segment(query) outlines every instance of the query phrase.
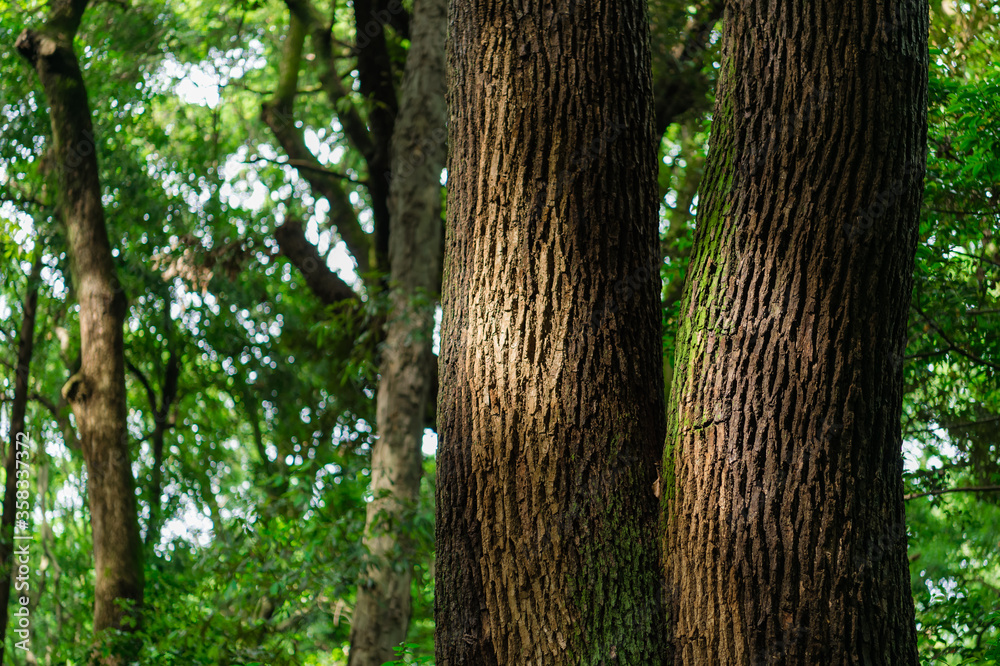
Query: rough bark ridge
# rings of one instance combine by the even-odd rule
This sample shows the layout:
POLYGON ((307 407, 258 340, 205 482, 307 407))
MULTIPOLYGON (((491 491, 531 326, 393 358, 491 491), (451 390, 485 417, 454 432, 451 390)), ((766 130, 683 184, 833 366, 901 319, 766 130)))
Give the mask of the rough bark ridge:
POLYGON ((38 30, 25 30, 17 39, 16 48, 35 67, 49 103, 53 140, 53 156, 58 176, 60 216, 67 230, 71 270, 80 308, 81 368, 62 389, 75 415, 88 474, 88 490, 96 571, 94 625, 95 633, 108 628, 131 629, 132 622, 123 623, 122 601, 140 606, 143 598, 142 550, 137 518, 134 485, 129 458, 126 424, 125 364, 123 350, 123 323, 127 303, 116 276, 102 208, 96 152, 87 94, 73 47, 73 39, 86 6, 86 0, 57 0, 51 4, 49 21, 38 30))
POLYGON ((799 1, 777 4, 760 1, 729 2, 725 25, 722 72, 713 120, 711 153, 699 213, 696 243, 684 299, 685 323, 679 333, 664 464, 667 574, 674 664, 917 664, 913 606, 909 590, 900 455, 901 369, 925 158, 928 9, 923 0, 799 1))
POLYGON ((446 155, 445 38, 447 23, 447 0, 416 0, 410 25, 411 41, 401 93, 401 105, 392 142, 392 176, 389 188, 390 233, 388 250, 391 268, 390 307, 377 401, 377 428, 379 435, 372 452, 372 500, 368 506, 365 542, 373 561, 358 594, 351 627, 350 666, 379 666, 395 658, 393 648, 405 640, 410 618, 413 545, 408 533, 418 503, 422 463, 421 443, 427 402, 434 382, 432 339, 435 307, 441 271, 441 175, 446 155))
POLYGON ((544 3, 475 0, 452 3, 450 21, 451 143, 439 413, 436 592, 437 664, 446 665, 660 664, 665 650, 653 487, 664 429, 659 335, 656 176, 646 4, 638 0, 557 1, 544 3))
POLYGON ((0 522, 0 664, 3 663, 11 587, 11 582, 16 564, 13 560, 15 516, 18 512, 16 505, 17 482, 19 477, 17 473, 17 463, 19 459, 27 463, 26 455, 18 455, 18 442, 23 441, 20 450, 25 454, 29 454, 29 448, 24 444, 26 407, 28 400, 28 385, 30 366, 33 354, 33 343, 41 266, 42 250, 37 248, 38 256, 33 264, 31 273, 28 277, 28 289, 23 306, 23 316, 18 338, 17 363, 15 369, 15 388, 11 414, 9 445, 5 462, 5 483, 2 518, 0 522))

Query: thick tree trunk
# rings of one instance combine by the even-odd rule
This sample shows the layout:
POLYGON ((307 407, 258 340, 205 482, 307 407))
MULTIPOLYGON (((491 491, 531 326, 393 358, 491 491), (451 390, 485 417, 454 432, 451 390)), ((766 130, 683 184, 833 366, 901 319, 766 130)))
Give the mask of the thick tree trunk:
POLYGON ((646 4, 638 0, 531 3, 471 1, 451 4, 451 149, 439 412, 436 593, 437 663, 441 666, 476 665, 660 664, 665 653, 654 484, 664 429, 660 339, 656 182, 646 4))
POLYGON ((409 534, 418 502, 422 464, 421 446, 427 401, 434 382, 432 339, 435 307, 441 271, 441 177, 446 151, 445 61, 444 56, 448 0, 416 0, 411 23, 411 42, 392 147, 393 172, 389 188, 390 233, 388 250, 391 268, 390 306, 377 400, 377 428, 379 435, 372 452, 372 500, 368 506, 365 542, 373 561, 358 592, 351 628, 350 666, 379 666, 396 658, 393 648, 405 640, 410 617, 413 545, 409 534))
POLYGON ((58 175, 60 214, 67 231, 72 276, 80 307, 81 368, 62 389, 75 414, 87 470, 96 575, 94 622, 95 633, 110 628, 131 629, 138 615, 122 612, 121 604, 141 606, 143 595, 142 553, 126 428, 125 364, 123 350, 123 322, 126 312, 126 300, 116 276, 104 220, 94 140, 87 94, 73 47, 73 39, 86 5, 86 0, 58 0, 51 4, 50 20, 38 30, 25 30, 17 40, 17 49, 35 67, 49 103, 54 145, 52 155, 58 175))
POLYGON ((28 289, 23 306, 22 322, 18 340, 17 363, 15 369, 15 389, 11 413, 9 445, 5 462, 5 482, 2 519, 0 519, 0 664, 3 663, 6 631, 9 615, 9 604, 12 576, 15 565, 13 561, 15 516, 18 512, 16 505, 17 481, 17 461, 28 462, 24 455, 18 456, 19 449, 25 454, 29 453, 25 440, 25 417, 28 398, 28 385, 30 365, 33 353, 33 343, 42 255, 39 248, 38 254, 28 278, 28 289))
POLYGON ((913 606, 909 590, 900 452, 901 370, 925 157, 928 10, 919 0, 866 0, 860 3, 817 0, 786 3, 731 2, 728 7, 709 163, 699 209, 697 239, 684 298, 663 471, 673 664, 710 664, 917 664, 913 606))

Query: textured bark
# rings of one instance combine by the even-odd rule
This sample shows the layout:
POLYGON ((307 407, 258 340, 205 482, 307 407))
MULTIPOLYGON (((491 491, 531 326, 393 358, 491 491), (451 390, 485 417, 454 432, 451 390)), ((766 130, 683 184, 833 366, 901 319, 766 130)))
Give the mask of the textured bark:
POLYGON ((396 658, 393 648, 405 640, 410 617, 413 544, 408 532, 418 503, 422 461, 421 445, 427 404, 435 382, 432 343, 435 306, 441 271, 441 177, 446 151, 445 63, 444 58, 448 0, 416 0, 410 25, 411 40, 392 148, 393 173, 389 184, 391 292, 377 401, 377 427, 379 436, 372 450, 372 500, 368 506, 365 543, 372 559, 365 581, 360 586, 351 626, 350 666, 379 666, 396 658))
POLYGON ((125 361, 123 351, 123 325, 127 302, 116 276, 102 208, 96 152, 87 94, 73 47, 73 39, 86 6, 86 0, 58 0, 50 4, 50 19, 39 30, 25 30, 16 41, 17 50, 35 67, 50 107, 54 160, 58 174, 60 216, 66 227, 72 277, 79 304, 81 368, 62 389, 74 412, 88 474, 88 490, 96 572, 94 620, 95 633, 112 627, 130 631, 137 616, 124 623, 123 602, 138 608, 143 600, 142 553, 126 428, 125 361))
POLYGON ((665 651, 654 484, 664 427, 659 331, 656 169, 646 5, 638 0, 531 3, 472 1, 452 3, 450 47, 451 150, 440 372, 436 580, 437 664, 442 665, 660 664, 665 651))
POLYGON ((729 2, 709 164, 699 208, 696 242, 683 304, 664 458, 665 542, 674 664, 918 664, 906 553, 900 427, 903 352, 925 158, 928 9, 921 0, 868 0, 858 3, 816 0, 785 3, 729 2))
POLYGON ((17 479, 17 460, 27 463, 26 455, 30 452, 25 443, 25 417, 28 398, 28 380, 33 351, 33 343, 41 265, 41 252, 39 252, 28 278, 28 289, 23 306, 23 317, 18 339, 17 363, 15 369, 15 390, 12 405, 9 443, 5 463, 5 482, 2 519, 0 519, 0 665, 3 661, 13 569, 14 530, 15 518, 18 511, 16 505, 17 479), (18 455, 19 448, 24 455, 18 455))

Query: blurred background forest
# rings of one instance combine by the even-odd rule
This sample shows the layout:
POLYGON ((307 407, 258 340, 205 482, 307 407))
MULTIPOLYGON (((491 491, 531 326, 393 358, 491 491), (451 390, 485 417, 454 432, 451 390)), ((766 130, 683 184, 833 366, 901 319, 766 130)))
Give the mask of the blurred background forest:
MULTIPOLYGON (((146 601, 142 664, 345 664, 352 614, 367 555, 361 540, 368 501, 380 334, 388 298, 355 249, 375 233, 371 168, 351 133, 353 122, 376 127, 383 102, 360 79, 355 16, 348 2, 316 5, 333 24, 325 54, 310 41, 302 48, 296 94, 282 97, 289 30, 289 7, 277 1, 107 0, 89 6, 77 38, 77 51, 90 97, 105 210, 118 273, 130 302, 125 327, 130 444, 145 548, 146 601), (356 296, 345 304, 323 301, 280 230, 297 230, 356 296), (294 145, 275 128, 299 129, 302 143, 294 145), (318 179, 335 192, 320 197, 318 179)), ((904 371, 906 383, 903 428, 910 567, 922 659, 928 664, 1000 664, 1000 12, 1000 3, 932 1, 928 169, 904 371)), ((12 48, 23 27, 43 21, 46 4, 0 0, 0 432, 8 440, 19 328, 27 295, 37 285, 38 305, 27 418, 33 473, 32 654, 11 650, 16 636, 7 632, 5 663, 85 664, 92 630, 93 564, 84 465, 71 412, 60 390, 79 365, 78 307, 67 271, 67 240, 57 218, 45 160, 51 132, 46 103, 33 70, 12 48)), ((670 378, 673 338, 710 132, 721 2, 650 1, 660 157, 664 372, 670 378)), ((416 543, 412 622, 401 663, 430 663, 433 650, 435 432, 431 414, 424 438, 420 506, 404 529, 416 543)), ((386 15, 385 53, 398 86, 410 43, 407 3, 386 15)))

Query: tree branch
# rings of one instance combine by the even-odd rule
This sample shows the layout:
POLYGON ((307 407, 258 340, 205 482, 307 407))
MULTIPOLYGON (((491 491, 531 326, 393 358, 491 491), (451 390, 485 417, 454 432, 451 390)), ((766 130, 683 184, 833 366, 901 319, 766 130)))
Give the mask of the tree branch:
POLYGON ((716 24, 722 17, 725 3, 721 0, 709 0, 694 17, 690 19, 687 27, 677 44, 668 55, 666 69, 654 82, 654 107, 656 137, 661 137, 669 126, 683 113, 699 103, 698 95, 708 90, 708 83, 700 72, 708 49, 710 35, 716 24))
POLYGON ((33 393, 29 396, 31 400, 40 404, 50 412, 62 432, 64 443, 70 450, 76 451, 80 450, 79 444, 72 426, 63 412, 65 405, 63 401, 59 405, 47 397, 37 393, 33 393))
POLYGON ((936 490, 910 494, 904 496, 904 501, 908 501, 927 496, 934 496, 952 493, 965 492, 1000 492, 1000 485, 995 486, 982 486, 955 488, 936 490))
POLYGON ((321 68, 319 79, 350 143, 364 156, 368 169, 367 187, 370 193, 375 233, 373 268, 388 269, 388 176, 391 170, 389 151, 397 106, 391 63, 386 45, 380 14, 374 11, 371 0, 359 0, 354 3, 357 43, 355 48, 358 59, 358 70, 361 93, 372 102, 365 123, 353 104, 337 70, 332 47, 333 42, 330 28, 311 0, 286 0, 286 4, 308 31, 321 68))
POLYGON ((913 308, 942 339, 948 346, 950 350, 980 365, 983 365, 995 369, 1000 370, 1000 364, 994 363, 983 358, 970 351, 959 347, 919 306, 913 305, 913 308))
POLYGON ((44 208, 49 207, 41 201, 30 197, 24 196, 13 197, 0 194, 0 202, 7 202, 12 203, 18 206, 23 206, 26 204, 44 208))
MULTIPOLYGON (((392 64, 387 47, 382 19, 393 14, 387 8, 379 13, 377 0, 353 0, 355 16, 356 51, 358 63, 358 76, 361 92, 369 102, 368 119, 373 145, 372 153, 366 156, 369 172, 368 178, 374 225, 376 265, 383 269, 389 269, 389 184, 388 177, 392 170, 391 153, 392 140, 398 109, 398 101, 395 88, 392 64)), ((394 7, 402 8, 401 3, 397 2, 394 7)))
POLYGON ((316 166, 318 161, 301 160, 291 159, 283 161, 272 159, 259 155, 246 159, 245 164, 253 164, 259 162, 266 162, 282 166, 291 166, 297 169, 305 169, 317 172, 330 177, 339 179, 357 184, 366 184, 366 182, 355 179, 350 176, 327 170, 321 166, 316 166))
POLYGON ((146 392, 148 401, 154 416, 158 411, 156 394, 150 383, 141 370, 126 358, 126 366, 133 374, 144 388, 146 392))
POLYGON ((261 106, 261 118, 268 125, 288 156, 288 163, 296 168, 317 194, 326 199, 330 206, 330 218, 355 260, 362 275, 369 273, 371 269, 370 257, 371 247, 369 237, 361 227, 354 209, 341 183, 341 175, 332 173, 325 169, 305 144, 302 130, 296 126, 294 116, 294 102, 297 90, 298 74, 305 34, 305 25, 294 12, 290 17, 290 23, 280 66, 278 89, 274 97, 261 106))
POLYGON ((331 31, 323 16, 310 0, 285 0, 290 11, 301 23, 309 34, 321 70, 318 78, 327 95, 331 107, 335 110, 347 137, 357 150, 367 157, 372 153, 373 145, 366 124, 361 118, 349 97, 348 91, 344 86, 336 67, 336 58, 333 53, 331 31))
POLYGON ((910 435, 927 432, 934 432, 940 429, 948 430, 979 426, 1000 421, 1000 416, 976 421, 970 421, 953 424, 940 424, 935 427, 911 430, 905 431, 910 435))
POLYGON ((289 217, 284 223, 275 230, 275 237, 282 252, 301 273, 312 293, 325 305, 331 305, 357 299, 357 294, 334 272, 328 267, 315 246, 306 239, 304 230, 300 222, 289 217))

